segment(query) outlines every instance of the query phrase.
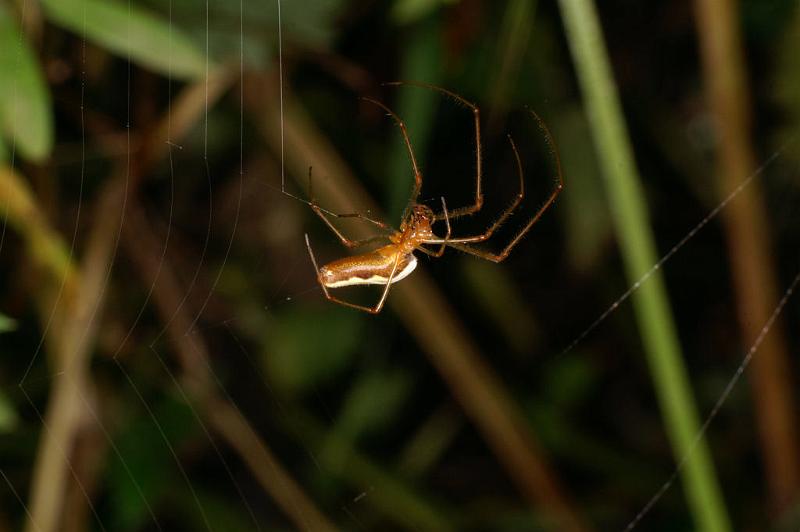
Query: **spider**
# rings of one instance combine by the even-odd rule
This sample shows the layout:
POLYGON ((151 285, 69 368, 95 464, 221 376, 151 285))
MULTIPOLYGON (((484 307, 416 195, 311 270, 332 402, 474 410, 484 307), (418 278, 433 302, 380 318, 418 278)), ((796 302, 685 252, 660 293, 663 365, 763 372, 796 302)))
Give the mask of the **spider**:
MULTIPOLYGON (((393 230, 389 225, 359 213, 338 214, 318 206, 310 190, 311 201, 302 200, 317 214, 347 248, 355 248, 374 241, 388 239, 389 243, 370 252, 340 259, 319 267, 307 235, 305 241, 318 281, 327 300, 373 314, 379 313, 385 304, 391 285, 407 277, 416 268, 417 262, 414 252, 418 250, 433 257, 441 257, 448 246, 496 263, 503 261, 531 228, 554 202, 564 186, 562 173, 555 143, 548 128, 536 113, 529 110, 542 131, 554 160, 557 173, 556 186, 542 205, 498 254, 472 246, 477 243, 487 241, 500 226, 512 215, 524 198, 524 181, 521 160, 516 146, 510 134, 508 139, 514 154, 519 178, 519 191, 514 200, 484 232, 478 235, 454 237, 451 232, 451 220, 479 212, 483 206, 480 118, 479 108, 455 93, 439 87, 422 83, 392 82, 385 85, 412 85, 436 91, 453 99, 471 110, 474 119, 476 162, 475 199, 472 205, 448 210, 444 197, 440 198, 442 210, 439 214, 418 201, 422 186, 422 178, 405 125, 398 115, 381 102, 368 98, 362 98, 383 109, 398 125, 410 158, 415 180, 412 194, 403 214, 399 230, 393 230), (349 240, 332 223, 330 218, 358 218, 393 233, 387 236, 379 236, 361 240, 349 240), (384 287, 380 299, 371 307, 346 301, 331 294, 329 290, 354 285, 380 285, 384 287), (432 227, 438 222, 445 222, 446 231, 443 237, 436 235, 432 227), (425 244, 438 247, 433 249, 425 248, 425 244)), ((311 173, 309 169, 309 190, 311 187, 311 173)))

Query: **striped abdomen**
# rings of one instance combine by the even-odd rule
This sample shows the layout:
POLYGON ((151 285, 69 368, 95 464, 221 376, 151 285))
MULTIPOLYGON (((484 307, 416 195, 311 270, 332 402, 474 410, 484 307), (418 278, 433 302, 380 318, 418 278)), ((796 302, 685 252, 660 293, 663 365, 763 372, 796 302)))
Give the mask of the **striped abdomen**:
MULTIPOLYGON (((334 288, 363 284, 383 285, 387 283, 395 264, 398 254, 403 252, 395 245, 388 245, 372 252, 336 260, 320 268, 319 272, 320 280, 327 288, 334 288)), ((397 282, 408 276, 416 268, 417 260, 413 253, 400 254, 396 270, 391 282, 397 282)))

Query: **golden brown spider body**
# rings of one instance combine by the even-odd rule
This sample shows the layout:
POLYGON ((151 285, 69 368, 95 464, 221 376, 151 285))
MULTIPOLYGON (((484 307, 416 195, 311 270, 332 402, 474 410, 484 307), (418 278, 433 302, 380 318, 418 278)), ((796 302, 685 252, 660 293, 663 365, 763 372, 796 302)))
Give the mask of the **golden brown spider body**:
POLYGON ((563 180, 554 141, 547 127, 536 114, 531 111, 543 132, 556 164, 557 178, 555 187, 546 201, 527 221, 506 246, 497 254, 472 246, 476 243, 485 242, 513 214, 524 198, 524 183, 522 167, 518 151, 512 137, 508 138, 516 160, 519 180, 519 191, 514 200, 484 232, 476 235, 455 237, 451 236, 451 220, 478 212, 483 205, 480 125, 479 108, 456 94, 438 87, 415 83, 411 84, 443 93, 470 109, 474 118, 476 161, 475 201, 472 205, 448 211, 444 198, 441 198, 442 213, 435 213, 430 207, 417 203, 422 186, 422 179, 404 123, 397 115, 382 103, 364 97, 364 99, 382 108, 394 119, 401 131, 412 165, 415 181, 414 190, 398 230, 389 235, 358 241, 348 239, 333 224, 329 218, 356 218, 373 224, 385 230, 391 230, 388 225, 359 213, 337 214, 319 207, 313 199, 307 203, 348 248, 353 248, 378 239, 386 239, 389 243, 370 252, 340 259, 319 267, 306 234, 306 244, 321 287, 326 298, 335 303, 376 314, 383 308, 391 285, 407 277, 418 266, 414 252, 418 250, 435 257, 442 256, 447 246, 495 262, 503 261, 515 246, 553 203, 563 187, 563 180), (372 307, 347 302, 332 295, 329 290, 353 285, 380 285, 384 287, 380 300, 372 307), (443 221, 446 225, 446 234, 442 238, 433 231, 434 223, 443 221), (429 249, 424 245, 436 245, 439 249, 429 249))
POLYGON ((389 236, 390 244, 379 248, 371 252, 344 258, 334 261, 319 268, 318 276, 321 283, 328 288, 337 288, 362 284, 384 285, 397 282, 408 276, 417 267, 417 260, 413 253, 423 243, 437 238, 433 232, 434 212, 425 205, 415 205, 409 218, 403 222, 399 231, 389 236), (392 274, 396 264, 396 271, 392 274))
POLYGON ((412 251, 404 254, 401 245, 391 244, 377 249, 371 252, 337 260, 323 266, 319 270, 319 281, 330 289, 363 284, 384 285, 388 283, 390 278, 392 283, 397 282, 405 278, 416 268, 417 260, 412 251), (391 275, 396 261, 398 262, 397 269, 394 276, 391 275))

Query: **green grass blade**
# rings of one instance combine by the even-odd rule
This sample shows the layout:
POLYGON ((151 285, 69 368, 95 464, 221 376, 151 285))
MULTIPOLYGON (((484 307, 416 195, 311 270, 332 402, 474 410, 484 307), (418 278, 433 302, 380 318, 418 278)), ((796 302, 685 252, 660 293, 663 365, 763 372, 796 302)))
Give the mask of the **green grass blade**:
MULTIPOLYGON (((657 256, 643 190, 640 182, 594 5, 590 0, 559 0, 569 43, 582 89, 607 188, 616 230, 624 258, 628 278, 634 283, 657 261, 657 256)), ((730 525, 705 440, 695 441, 699 428, 699 421, 682 356, 662 276, 654 275, 633 296, 634 306, 655 387, 675 456, 682 465, 682 475, 689 502, 698 530, 711 531, 729 531, 730 525)))
POLYGON ((513 100, 510 96, 512 87, 516 86, 525 53, 530 42, 537 2, 533 0, 511 0, 506 7, 502 22, 498 48, 496 73, 491 86, 491 90, 489 116, 487 130, 493 131, 499 118, 506 113, 513 100))
POLYGON ((54 23, 82 35, 87 39, 112 52, 124 57, 130 56, 131 60, 147 68, 175 78, 203 78, 206 70, 206 58, 185 34, 154 13, 121 2, 100 0, 43 0, 42 4, 47 17, 54 23))
MULTIPOLYGON (((51 97, 41 67, 34 51, 23 37, 10 12, 0 5, 0 130, 6 135, 7 143, 14 146, 23 156, 34 161, 41 161, 49 156, 53 143, 53 118, 51 112, 51 97)), ((9 147, 0 146, 0 158, 6 158, 9 147)))
MULTIPOLYGON (((401 80, 438 84, 442 72, 440 42, 440 27, 439 16, 434 14, 412 26, 405 28, 410 34, 409 43, 402 58, 401 80)), ((425 157, 431 138, 435 113, 442 96, 433 91, 412 87, 396 87, 396 111, 406 124, 416 158, 425 177, 425 157)), ((389 158, 389 170, 390 182, 387 188, 388 210, 395 220, 399 216, 408 201, 413 185, 413 171, 407 151, 398 131, 394 140, 393 149, 389 158)))

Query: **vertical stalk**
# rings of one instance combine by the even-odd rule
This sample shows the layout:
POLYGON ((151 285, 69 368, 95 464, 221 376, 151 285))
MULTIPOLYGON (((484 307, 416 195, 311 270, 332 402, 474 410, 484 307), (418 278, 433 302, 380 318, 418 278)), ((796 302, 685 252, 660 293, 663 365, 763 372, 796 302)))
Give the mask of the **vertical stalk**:
MULTIPOLYGON (((729 0, 696 0, 695 5, 698 30, 708 101, 716 123, 719 141, 718 166, 718 186, 723 197, 754 172, 757 166, 750 126, 749 91, 736 4, 729 0)), ((799 449, 791 374, 784 334, 779 322, 765 340, 753 362, 751 383, 768 489, 768 508, 777 515, 795 502, 800 488, 800 463, 797 453, 799 449)), ((722 216, 730 254, 739 319, 745 343, 759 336, 762 326, 769 318, 778 301, 767 219, 759 183, 755 182, 745 190, 722 216)))
POLYGON ((507 113, 510 103, 511 88, 516 85, 520 70, 534 27, 534 17, 537 6, 537 0, 510 0, 505 9, 501 26, 498 49, 496 56, 496 66, 493 70, 490 92, 490 104, 487 115, 485 131, 489 136, 493 136, 497 133, 503 119, 507 113))
MULTIPOLYGON (((420 81, 437 85, 441 76, 442 69, 441 58, 441 23, 439 14, 434 14, 405 29, 409 33, 408 44, 403 53, 400 80, 408 81, 420 81)), ((397 96, 396 111, 408 127, 415 154, 425 174, 425 158, 433 129, 433 119, 441 96, 435 92, 404 87, 399 87, 396 92, 397 96)), ((396 137, 389 160, 389 171, 388 198, 389 212, 393 219, 398 218, 406 205, 410 191, 413 185, 413 173, 405 145, 400 140, 400 132, 395 132, 396 137)))
MULTIPOLYGON (((592 0, 559 0, 570 47, 583 93, 611 205, 612 215, 630 282, 636 282, 658 260, 645 200, 605 47, 596 11, 592 0)), ((697 530, 724 531, 730 527, 708 449, 704 441, 695 439, 700 427, 663 280, 660 275, 655 275, 633 295, 634 307, 656 392, 674 453, 682 467, 682 478, 697 530)))

